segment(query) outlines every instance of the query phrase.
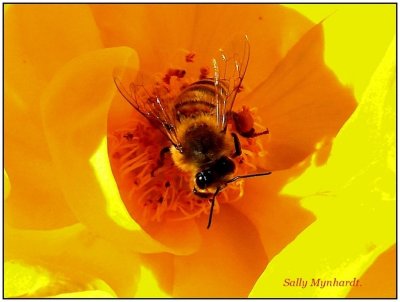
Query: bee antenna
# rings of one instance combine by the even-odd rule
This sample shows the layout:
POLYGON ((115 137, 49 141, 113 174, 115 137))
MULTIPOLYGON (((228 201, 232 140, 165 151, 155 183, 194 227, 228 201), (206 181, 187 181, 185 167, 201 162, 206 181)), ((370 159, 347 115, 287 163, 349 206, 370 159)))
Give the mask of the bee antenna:
POLYGON ((226 187, 227 184, 231 183, 243 178, 248 178, 262 176, 270 175, 273 172, 268 171, 268 172, 257 173, 244 175, 237 176, 229 180, 224 184, 218 187, 217 188, 213 195, 213 196, 211 200, 211 204, 209 218, 207 228, 208 229, 210 228, 212 221, 213 212, 214 208, 215 202, 216 197, 222 189, 226 187))
POLYGON ((244 175, 238 176, 235 177, 227 181, 225 184, 228 184, 236 181, 240 179, 247 178, 262 176, 270 175, 273 172, 268 171, 268 172, 257 173, 244 175))
POLYGON ((214 194, 213 195, 211 202, 210 212, 209 217, 207 228, 208 229, 210 228, 212 220, 214 206, 216 197, 220 191, 223 187, 224 186, 219 186, 216 190, 214 194))

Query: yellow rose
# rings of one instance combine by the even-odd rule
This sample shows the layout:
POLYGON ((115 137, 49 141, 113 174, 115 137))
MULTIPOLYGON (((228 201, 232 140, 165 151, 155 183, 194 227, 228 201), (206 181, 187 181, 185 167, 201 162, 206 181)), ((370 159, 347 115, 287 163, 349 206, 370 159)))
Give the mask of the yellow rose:
MULTIPOLYGON (((326 221, 319 209, 305 205, 306 210, 298 204, 304 192, 295 191, 291 196, 281 194, 288 183, 305 171, 306 193, 317 191, 307 176, 315 170, 314 158, 319 166, 325 164, 334 138, 356 106, 350 88, 343 87, 324 63, 323 25, 314 24, 290 8, 274 5, 155 5, 16 5, 7 7, 5 18, 5 166, 10 188, 5 205, 5 296, 10 297, 232 297, 263 296, 291 296, 290 291, 275 292, 266 285, 284 281, 272 271, 284 261, 292 265, 300 260, 290 250, 298 243, 303 248, 302 231, 316 226, 316 231, 309 236, 318 243, 321 233, 330 228, 318 229, 326 221), (272 176, 246 181, 244 191, 244 197, 236 203, 222 203, 210 230, 205 229, 207 214, 180 221, 157 221, 148 226, 133 218, 136 214, 129 206, 123 186, 114 180, 115 168, 110 164, 107 137, 132 115, 133 110, 119 95, 111 77, 116 67, 123 66, 136 71, 159 72, 168 66, 169 55, 179 48, 194 50, 205 57, 236 33, 243 31, 251 38, 251 59, 245 81, 249 91, 240 101, 257 108, 261 119, 271 131, 271 137, 263 144, 268 153, 264 160, 253 164, 274 170, 272 176)), ((372 256, 362 263, 365 270, 380 253, 395 242, 388 239, 380 245, 372 240, 372 256)), ((334 143, 332 157, 338 167, 346 167, 339 154, 335 159, 336 150, 346 150, 346 139, 338 140, 339 147, 334 143)), ((324 296, 324 292, 309 291, 305 296, 324 296)), ((326 268, 331 278, 338 268, 330 270, 326 268)), ((347 295, 347 290, 334 293, 338 296, 347 295)), ((382 40, 383 51, 390 40, 382 40)), ((341 176, 336 169, 330 175, 341 176)), ((373 198, 367 209, 375 206, 373 198)), ((328 161, 327 169, 334 164, 328 161)), ((304 271, 305 276, 313 272, 304 271)))

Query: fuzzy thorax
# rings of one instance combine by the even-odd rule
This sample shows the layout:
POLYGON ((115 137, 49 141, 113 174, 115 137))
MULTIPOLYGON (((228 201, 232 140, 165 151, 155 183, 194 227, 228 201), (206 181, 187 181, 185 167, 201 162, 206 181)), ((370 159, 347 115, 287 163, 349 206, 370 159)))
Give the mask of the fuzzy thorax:
POLYGON ((203 167, 217 160, 223 156, 231 157, 234 147, 232 137, 228 134, 221 132, 216 122, 215 117, 204 114, 193 119, 189 118, 182 120, 177 134, 178 138, 182 145, 182 154, 174 148, 171 148, 172 157, 175 164, 183 171, 191 173, 195 173, 203 167))

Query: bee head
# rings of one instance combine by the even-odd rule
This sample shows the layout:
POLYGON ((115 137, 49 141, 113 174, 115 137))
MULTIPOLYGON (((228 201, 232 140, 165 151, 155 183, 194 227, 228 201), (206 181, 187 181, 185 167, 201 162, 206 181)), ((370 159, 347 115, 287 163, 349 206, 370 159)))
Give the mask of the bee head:
POLYGON ((203 190, 222 179, 227 175, 234 172, 235 168, 234 162, 230 158, 223 156, 206 168, 196 174, 195 178, 196 184, 198 188, 203 190))

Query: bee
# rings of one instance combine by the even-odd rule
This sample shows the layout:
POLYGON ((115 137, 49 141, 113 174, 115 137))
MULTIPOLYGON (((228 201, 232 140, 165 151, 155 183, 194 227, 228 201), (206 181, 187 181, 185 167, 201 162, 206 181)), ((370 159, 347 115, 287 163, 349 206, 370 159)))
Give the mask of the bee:
MULTIPOLYGON (((242 88, 242 84, 247 68, 250 57, 250 45, 246 35, 240 43, 240 49, 229 54, 219 49, 219 55, 212 60, 211 74, 202 69, 199 79, 183 88, 173 99, 168 101, 156 93, 149 93, 144 97, 137 92, 138 85, 131 83, 128 91, 125 89, 120 78, 115 76, 114 81, 118 90, 127 101, 156 128, 167 138, 171 145, 164 148, 160 151, 159 167, 163 165, 164 157, 169 152, 175 165, 185 172, 191 173, 193 181, 193 193, 199 197, 211 203, 207 228, 210 228, 216 196, 229 184, 244 178, 264 176, 272 173, 268 172, 234 176, 236 167, 233 159, 241 155, 242 151, 238 135, 248 138, 269 133, 267 129, 257 134, 253 127, 253 121, 248 111, 236 112, 232 110, 236 97, 242 88), (228 123, 233 123, 235 131, 228 131, 228 123)), ((185 76, 185 70, 170 70, 164 79, 169 82, 171 75, 180 78, 185 76)))

